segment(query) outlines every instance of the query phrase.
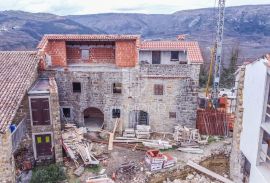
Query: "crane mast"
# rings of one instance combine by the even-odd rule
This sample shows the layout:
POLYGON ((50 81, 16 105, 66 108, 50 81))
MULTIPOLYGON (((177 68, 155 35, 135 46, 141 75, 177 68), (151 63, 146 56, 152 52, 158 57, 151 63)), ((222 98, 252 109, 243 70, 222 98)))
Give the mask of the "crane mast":
POLYGON ((216 109, 218 106, 218 98, 220 81, 221 69, 222 50, 223 39, 224 25, 225 4, 225 0, 219 0, 218 7, 218 12, 217 29, 216 38, 214 47, 214 51, 215 57, 214 55, 215 61, 215 66, 213 82, 213 90, 212 94, 213 104, 216 109))

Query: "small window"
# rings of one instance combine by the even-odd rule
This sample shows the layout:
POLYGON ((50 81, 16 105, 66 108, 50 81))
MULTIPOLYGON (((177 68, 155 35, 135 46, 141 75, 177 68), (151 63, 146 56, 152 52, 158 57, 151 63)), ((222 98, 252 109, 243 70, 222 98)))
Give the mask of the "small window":
POLYGON ((88 49, 85 49, 81 50, 81 59, 86 60, 88 60, 90 55, 90 53, 88 49))
POLYGON ((155 84, 154 87, 154 95, 163 95, 163 85, 159 84, 155 84))
POLYGON ((179 54, 179 60, 180 62, 178 63, 183 64, 187 64, 187 56, 186 51, 180 51, 179 54))
POLYGON ((176 118, 176 112, 169 112, 169 118, 176 118))
POLYGON ((178 61, 179 59, 179 52, 177 51, 172 51, 171 54, 171 61, 178 61))
POLYGON ((71 118, 71 109, 69 108, 62 108, 62 117, 67 118, 71 118))
POLYGON ((81 91, 81 83, 77 82, 73 82, 72 85, 73 83, 73 92, 78 93, 82 92, 81 91))
POLYGON ((37 144, 43 143, 42 142, 42 138, 41 137, 37 137, 37 144))
POLYGON ((122 92, 122 84, 120 83, 114 83, 113 86, 113 93, 116 94, 121 94, 122 92))
POLYGON ((120 118, 120 109, 113 109, 112 112, 112 118, 120 118))
POLYGON ((45 138, 45 142, 48 143, 50 143, 50 136, 46 136, 45 138))

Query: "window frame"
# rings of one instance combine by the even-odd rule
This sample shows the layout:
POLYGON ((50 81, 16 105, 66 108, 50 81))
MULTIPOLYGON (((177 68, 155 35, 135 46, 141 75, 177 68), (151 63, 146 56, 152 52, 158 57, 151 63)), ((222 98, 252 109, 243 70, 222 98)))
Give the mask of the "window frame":
POLYGON ((157 50, 158 51, 152 51, 152 55, 151 53, 152 59, 152 63, 153 65, 157 65, 161 64, 161 56, 162 52, 157 50), (155 56, 155 60, 154 58, 155 56))
POLYGON ((90 50, 88 49, 81 49, 81 59, 84 60, 89 60, 90 56, 90 50))
POLYGON ((171 56, 170 61, 179 61, 179 51, 171 51, 171 56), (176 54, 177 52, 177 57, 178 58, 173 58, 173 55, 176 56, 176 55, 173 54, 176 54))
POLYGON ((51 105, 50 96, 46 95, 42 96, 29 96, 28 100, 29 104, 30 113, 31 125, 32 127, 37 126, 47 126, 52 125, 51 107, 51 105), (34 123, 33 117, 33 113, 32 102, 31 104, 32 99, 46 99, 48 100, 48 104, 49 116, 48 115, 49 119, 49 122, 47 123, 36 123, 36 122, 34 123))
POLYGON ((112 119, 122 118, 121 117, 121 109, 117 108, 113 108, 115 109, 112 109, 112 119))
POLYGON ((81 93, 82 89, 82 85, 81 82, 72 82, 72 89, 73 93, 81 93), (75 89, 75 85, 78 84, 79 84, 79 88, 81 89, 75 89))
POLYGON ((116 82, 112 84, 112 93, 115 94, 122 94, 122 83, 118 82, 116 82), (120 85, 121 86, 116 86, 116 85, 120 85))
POLYGON ((172 119, 176 119, 177 117, 177 113, 175 112, 169 112, 169 118, 172 119))
POLYGON ((162 84, 154 84, 154 95, 159 95, 160 96, 164 95, 164 85, 162 84))
POLYGON ((67 119, 72 119, 72 107, 64 106, 62 106, 61 109, 61 117, 67 119), (68 117, 67 118, 64 114, 64 109, 69 109, 69 112, 70 116, 68 117))

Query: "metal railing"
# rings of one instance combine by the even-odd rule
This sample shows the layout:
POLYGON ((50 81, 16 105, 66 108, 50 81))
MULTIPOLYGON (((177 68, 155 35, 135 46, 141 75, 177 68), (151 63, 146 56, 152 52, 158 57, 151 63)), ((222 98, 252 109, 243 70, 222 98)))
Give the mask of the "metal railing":
POLYGON ((19 124, 16 128, 12 133, 11 135, 12 141, 12 152, 14 153, 19 147, 21 141, 25 135, 27 130, 26 121, 27 121, 25 117, 19 124))

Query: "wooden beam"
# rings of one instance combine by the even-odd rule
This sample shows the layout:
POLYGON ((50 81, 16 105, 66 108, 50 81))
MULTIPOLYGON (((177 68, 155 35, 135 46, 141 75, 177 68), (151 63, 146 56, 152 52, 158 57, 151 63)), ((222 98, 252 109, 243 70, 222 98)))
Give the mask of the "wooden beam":
POLYGON ((234 183, 234 182, 214 172, 208 169, 197 164, 190 160, 189 160, 187 164, 187 165, 191 166, 191 167, 196 169, 201 172, 206 174, 216 179, 225 183, 234 183))

